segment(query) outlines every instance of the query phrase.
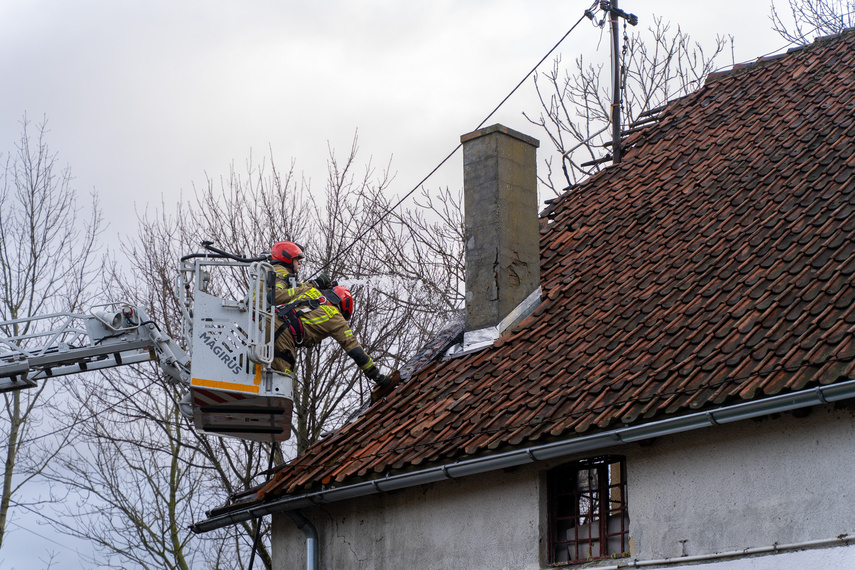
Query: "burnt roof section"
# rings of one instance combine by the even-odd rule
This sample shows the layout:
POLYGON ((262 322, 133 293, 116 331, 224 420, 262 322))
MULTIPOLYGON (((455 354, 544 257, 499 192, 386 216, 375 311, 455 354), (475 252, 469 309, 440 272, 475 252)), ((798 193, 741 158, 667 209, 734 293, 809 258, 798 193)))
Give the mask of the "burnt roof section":
POLYGON ((258 495, 266 498, 378 477, 387 474, 595 432, 855 378, 855 70, 855 34, 851 30, 799 50, 718 76, 697 92, 669 104, 658 123, 628 136, 623 163, 606 169, 558 198, 542 214, 541 251, 544 300, 535 312, 487 350, 430 364, 352 423, 317 444, 283 468, 258 495))

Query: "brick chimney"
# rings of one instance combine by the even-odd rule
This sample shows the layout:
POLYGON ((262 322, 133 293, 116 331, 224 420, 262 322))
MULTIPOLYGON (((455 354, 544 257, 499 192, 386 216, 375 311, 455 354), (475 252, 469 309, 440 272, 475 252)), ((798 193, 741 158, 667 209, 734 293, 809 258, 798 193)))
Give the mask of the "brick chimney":
POLYGON ((540 302, 539 234, 536 167, 536 150, 540 143, 536 139, 500 125, 493 125, 462 136, 464 171, 464 203, 466 283, 466 319, 463 349, 468 352, 487 346, 530 313, 540 302))

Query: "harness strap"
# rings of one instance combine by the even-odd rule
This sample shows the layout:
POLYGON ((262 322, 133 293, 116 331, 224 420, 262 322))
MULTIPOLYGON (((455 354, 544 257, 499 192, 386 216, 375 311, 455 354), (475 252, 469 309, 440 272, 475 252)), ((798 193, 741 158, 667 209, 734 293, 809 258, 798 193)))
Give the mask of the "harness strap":
POLYGON ((293 337, 296 345, 301 346, 305 339, 305 330, 300 315, 315 309, 320 305, 319 301, 315 299, 301 300, 281 306, 276 309, 276 315, 282 320, 282 324, 275 330, 274 338, 277 338, 287 330, 293 337))
POLYGON ((305 307, 309 310, 302 312, 307 312, 315 309, 320 306, 320 301, 317 299, 301 299, 288 304, 281 307, 286 310, 292 309, 296 309, 305 307))
POLYGON ((290 323, 288 319, 283 319, 283 323, 277 328, 274 334, 274 338, 278 338, 285 330, 287 328, 289 328, 290 323))

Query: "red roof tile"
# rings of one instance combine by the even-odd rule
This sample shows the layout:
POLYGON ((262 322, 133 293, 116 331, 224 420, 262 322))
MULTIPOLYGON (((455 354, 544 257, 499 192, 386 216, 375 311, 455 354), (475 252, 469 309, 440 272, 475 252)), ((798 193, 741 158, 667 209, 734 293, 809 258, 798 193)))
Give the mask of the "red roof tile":
POLYGON ((259 494, 267 498, 332 483, 342 483, 537 442, 571 438, 584 433, 855 378, 855 41, 852 31, 789 53, 711 76, 702 90, 667 105, 658 122, 628 136, 623 163, 604 170, 557 199, 542 213, 541 249, 543 301, 533 314, 489 348, 475 354, 430 364, 355 421, 295 459, 259 494))

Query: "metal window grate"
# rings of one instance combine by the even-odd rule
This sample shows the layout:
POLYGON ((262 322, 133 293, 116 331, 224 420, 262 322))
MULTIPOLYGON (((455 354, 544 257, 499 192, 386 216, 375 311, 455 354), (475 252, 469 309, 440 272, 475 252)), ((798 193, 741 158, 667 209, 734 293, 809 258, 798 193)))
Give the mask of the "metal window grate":
POLYGON ((629 524, 626 496, 626 471, 624 457, 606 456, 571 463, 552 469, 548 475, 548 525, 549 529, 548 556, 550 564, 572 563, 627 555, 629 535, 628 528, 629 524))

